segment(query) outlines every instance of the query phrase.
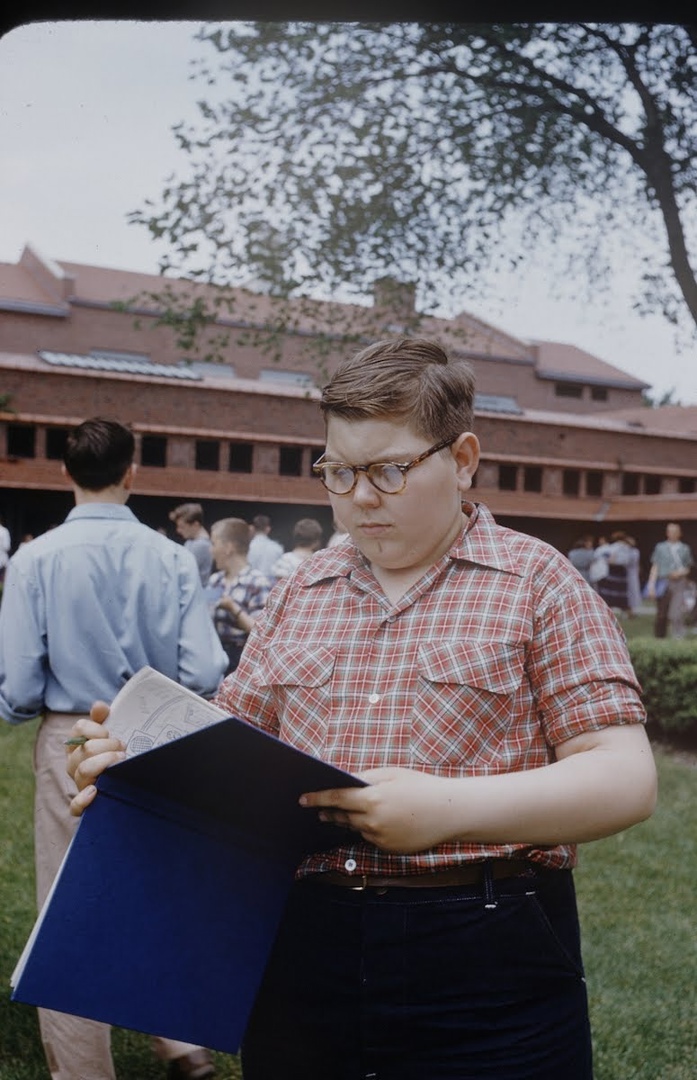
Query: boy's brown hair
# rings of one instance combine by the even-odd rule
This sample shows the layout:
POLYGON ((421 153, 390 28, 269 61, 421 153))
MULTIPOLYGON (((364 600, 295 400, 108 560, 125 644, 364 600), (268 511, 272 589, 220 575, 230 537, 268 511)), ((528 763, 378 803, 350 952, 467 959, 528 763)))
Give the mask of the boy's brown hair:
POLYGON ((471 430, 473 420, 474 372, 465 360, 451 358, 437 342, 420 338, 399 338, 377 342, 340 364, 323 391, 320 406, 326 421, 333 415, 347 420, 390 419, 402 421, 424 436, 438 441, 471 430))

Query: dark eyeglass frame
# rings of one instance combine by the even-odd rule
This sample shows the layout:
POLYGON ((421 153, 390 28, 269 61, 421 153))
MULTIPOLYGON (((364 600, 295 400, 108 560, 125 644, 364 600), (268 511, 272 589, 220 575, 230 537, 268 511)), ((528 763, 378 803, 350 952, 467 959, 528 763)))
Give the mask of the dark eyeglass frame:
POLYGON ((384 494, 399 494, 403 492, 406 486, 408 472, 434 454, 443 449, 452 445, 456 438, 451 437, 434 445, 410 461, 406 462, 383 461, 373 462, 366 465, 350 465, 344 462, 324 461, 324 453, 312 466, 312 473, 319 477, 326 489, 333 494, 341 496, 351 494, 354 490, 358 481, 358 474, 362 472, 366 474, 367 478, 374 488, 384 494), (402 473, 402 486, 395 490, 385 491, 376 481, 371 472, 387 466, 394 467, 402 473), (325 469, 330 466, 349 470, 353 475, 353 481, 350 487, 345 491, 338 492, 329 487, 325 475, 325 469))

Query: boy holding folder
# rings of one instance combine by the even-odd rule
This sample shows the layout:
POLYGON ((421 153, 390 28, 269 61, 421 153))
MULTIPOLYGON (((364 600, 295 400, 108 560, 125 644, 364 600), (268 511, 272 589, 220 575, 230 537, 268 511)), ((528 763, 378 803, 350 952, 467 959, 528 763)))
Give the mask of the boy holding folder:
MULTIPOLYGON (((590 1032, 572 876, 578 844, 622 830, 652 814, 657 784, 637 682, 615 617, 561 554, 539 540, 498 526, 485 507, 468 499, 480 453, 472 428, 472 369, 427 339, 397 339, 377 343, 341 365, 322 393, 327 449, 314 467, 353 543, 319 551, 273 592, 249 639, 239 668, 223 682, 216 703, 301 749, 362 777, 368 787, 306 793, 301 802, 354 831, 355 841, 302 862, 241 1049, 245 1080, 364 1080, 485 1080, 591 1080, 590 1032)), ((81 790, 72 807, 79 815, 95 795, 95 776, 122 756, 118 742, 102 737, 108 708, 99 705, 73 729, 90 740, 70 753, 69 770, 81 790)))

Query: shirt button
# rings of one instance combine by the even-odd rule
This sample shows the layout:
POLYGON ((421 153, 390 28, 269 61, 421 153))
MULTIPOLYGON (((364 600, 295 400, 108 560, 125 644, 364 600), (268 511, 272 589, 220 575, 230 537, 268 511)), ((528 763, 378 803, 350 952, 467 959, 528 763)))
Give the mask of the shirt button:
POLYGON ((344 866, 345 870, 349 873, 353 873, 357 868, 357 864, 356 860, 352 858, 348 858, 345 862, 344 866))
POLYGON ((378 703, 380 699, 380 695, 376 693, 369 694, 368 700, 370 704, 374 704, 378 703))

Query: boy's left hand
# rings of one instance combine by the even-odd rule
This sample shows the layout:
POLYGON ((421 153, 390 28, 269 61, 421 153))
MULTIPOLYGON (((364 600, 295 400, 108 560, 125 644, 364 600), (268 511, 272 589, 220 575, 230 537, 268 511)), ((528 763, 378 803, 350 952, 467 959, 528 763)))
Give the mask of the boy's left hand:
POLYGON ((305 794, 299 799, 302 806, 320 808, 320 819, 347 827, 360 833, 365 840, 388 852, 406 854, 427 850, 452 838, 448 828, 454 808, 453 780, 402 768, 377 768, 356 775, 367 783, 368 787, 333 789, 305 794))

